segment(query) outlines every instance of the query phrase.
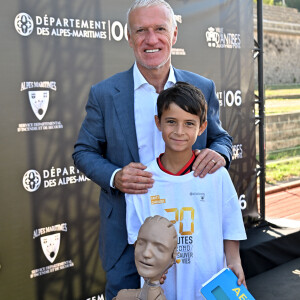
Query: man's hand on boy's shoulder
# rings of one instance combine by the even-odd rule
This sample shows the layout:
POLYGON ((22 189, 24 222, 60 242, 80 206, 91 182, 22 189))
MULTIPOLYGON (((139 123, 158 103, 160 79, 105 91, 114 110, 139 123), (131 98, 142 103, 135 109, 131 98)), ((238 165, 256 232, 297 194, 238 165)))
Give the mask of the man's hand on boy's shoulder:
POLYGON ((226 161, 224 157, 218 153, 210 149, 207 148, 200 151, 201 150, 195 150, 196 159, 192 167, 194 171, 194 175, 195 177, 200 176, 201 178, 205 177, 207 173, 211 174, 218 170, 221 167, 225 167, 226 163, 226 161))
POLYGON ((125 193, 132 194, 142 194, 147 193, 148 189, 152 187, 154 182, 152 178, 152 174, 150 172, 144 171, 147 168, 141 163, 136 163, 132 162, 120 170, 115 174, 114 181, 114 186, 119 190, 125 193))

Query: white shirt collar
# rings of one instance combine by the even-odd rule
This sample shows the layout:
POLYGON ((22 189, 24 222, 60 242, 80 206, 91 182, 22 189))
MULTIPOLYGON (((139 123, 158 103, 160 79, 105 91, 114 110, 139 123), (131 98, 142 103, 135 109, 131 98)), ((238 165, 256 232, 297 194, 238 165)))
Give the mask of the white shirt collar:
MULTIPOLYGON (((135 62, 133 70, 134 86, 134 90, 136 90, 140 87, 145 84, 149 84, 139 70, 137 66, 136 62, 135 62)), ((165 85, 165 88, 171 86, 168 84, 169 82, 175 84, 176 82, 176 80, 173 68, 171 64, 168 79, 165 85)))

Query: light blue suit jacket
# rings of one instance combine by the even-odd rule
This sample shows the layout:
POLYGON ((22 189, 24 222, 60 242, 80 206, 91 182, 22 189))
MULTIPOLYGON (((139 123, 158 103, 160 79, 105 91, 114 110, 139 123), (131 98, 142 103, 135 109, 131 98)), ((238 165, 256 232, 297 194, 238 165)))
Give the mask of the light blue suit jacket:
MULTIPOLYGON (((109 271, 121 255, 127 244, 126 220, 125 215, 126 208, 124 194, 117 190, 110 187, 110 179, 112 174, 117 168, 121 168, 132 162, 139 162, 139 158, 135 126, 134 111, 134 96, 133 67, 127 71, 115 75, 91 87, 86 109, 87 113, 80 130, 79 136, 74 148, 73 158, 76 166, 81 171, 89 178, 101 187, 100 205, 100 241, 99 248, 104 270, 109 271)), ((174 68, 175 76, 177 81, 189 82, 202 90, 208 105, 208 125, 206 130, 196 141, 194 149, 210 148, 220 153, 226 158, 228 167, 231 160, 232 148, 232 139, 221 126, 219 119, 219 102, 216 96, 214 82, 208 79, 191 72, 180 70, 174 68)))

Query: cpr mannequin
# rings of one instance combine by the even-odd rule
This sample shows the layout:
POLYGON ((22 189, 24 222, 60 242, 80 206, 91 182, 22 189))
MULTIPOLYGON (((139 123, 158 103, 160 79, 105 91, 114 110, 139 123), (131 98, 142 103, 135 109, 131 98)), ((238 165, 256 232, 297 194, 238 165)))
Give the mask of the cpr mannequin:
POLYGON ((159 281, 163 273, 173 265, 176 259, 177 251, 177 236, 176 229, 170 221, 163 217, 157 215, 153 217, 148 217, 140 228, 135 246, 135 262, 139 275, 144 278, 145 282, 141 289, 126 289, 119 291, 118 295, 113 300, 166 300, 165 296, 159 282, 159 281))

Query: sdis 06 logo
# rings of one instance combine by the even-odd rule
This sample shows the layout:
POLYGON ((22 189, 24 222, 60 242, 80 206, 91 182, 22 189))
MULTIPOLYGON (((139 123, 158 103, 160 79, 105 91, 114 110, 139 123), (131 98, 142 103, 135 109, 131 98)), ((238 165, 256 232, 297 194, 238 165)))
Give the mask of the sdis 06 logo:
POLYGON ((242 102, 242 99, 241 90, 231 91, 230 89, 229 91, 225 91, 217 92, 217 96, 219 100, 220 107, 224 107, 241 106, 242 102))

